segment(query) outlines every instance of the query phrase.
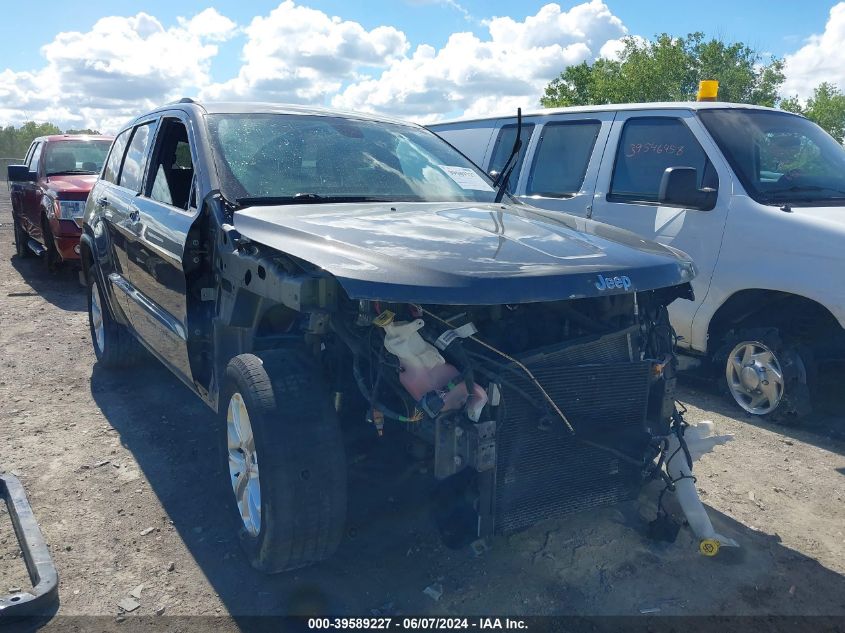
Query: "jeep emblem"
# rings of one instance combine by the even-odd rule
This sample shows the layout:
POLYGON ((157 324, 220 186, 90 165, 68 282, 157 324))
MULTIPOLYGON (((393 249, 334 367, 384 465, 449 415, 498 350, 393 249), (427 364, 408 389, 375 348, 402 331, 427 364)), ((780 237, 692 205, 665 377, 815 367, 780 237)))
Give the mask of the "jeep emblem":
POLYGON ((601 291, 608 290, 615 288, 621 288, 627 291, 631 286, 631 279, 627 276, 604 277, 602 274, 597 275, 598 280, 595 284, 596 288, 601 291))

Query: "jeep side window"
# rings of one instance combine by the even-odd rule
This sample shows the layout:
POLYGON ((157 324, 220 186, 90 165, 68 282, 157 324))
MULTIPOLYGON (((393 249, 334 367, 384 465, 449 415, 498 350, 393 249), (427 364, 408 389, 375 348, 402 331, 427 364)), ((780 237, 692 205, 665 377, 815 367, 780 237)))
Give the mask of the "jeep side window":
POLYGON ((718 178, 705 152, 685 123, 681 119, 664 117, 630 118, 624 125, 617 150, 613 174, 607 199, 612 202, 631 202, 656 203, 663 174, 668 167, 694 167, 698 175, 698 187, 718 188, 718 178))
POLYGON ((38 142, 35 146, 29 161, 28 166, 29 171, 34 172, 38 171, 39 162, 42 151, 44 144, 43 142, 38 142))
POLYGON ((102 177, 103 180, 116 184, 127 143, 131 132, 131 128, 120 133, 115 139, 112 145, 111 149, 102 177))
MULTIPOLYGON (((502 127, 497 136, 488 168, 488 173, 494 172, 498 174, 504 166, 511 153, 516 136, 516 124, 510 124, 502 127)), ((515 165, 510 175, 507 189, 510 193, 516 188, 530 138, 534 127, 533 123, 522 123, 521 136, 522 145, 515 165)))
POLYGON ((595 143, 601 128, 601 122, 593 119, 584 121, 554 122, 546 124, 541 132, 528 180, 526 194, 547 197, 571 197, 580 190, 588 167, 595 143))
POLYGON ((140 190, 144 172, 145 161, 154 126, 151 122, 136 126, 128 147, 122 168, 120 172, 118 184, 121 186, 136 192, 140 190))
POLYGON ((187 210, 191 201, 191 190, 194 174, 193 162, 186 127, 180 120, 173 118, 163 119, 161 130, 158 135, 155 153, 150 169, 146 196, 165 204, 187 210))

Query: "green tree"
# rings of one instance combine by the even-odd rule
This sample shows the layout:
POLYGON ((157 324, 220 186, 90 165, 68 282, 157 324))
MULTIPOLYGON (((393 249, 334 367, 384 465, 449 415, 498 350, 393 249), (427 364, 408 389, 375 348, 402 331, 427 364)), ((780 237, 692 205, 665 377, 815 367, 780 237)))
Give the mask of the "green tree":
POLYGON ((99 131, 86 128, 87 129, 69 129, 65 131, 65 134, 70 134, 91 135, 98 135, 102 134, 99 131))
POLYGON ((683 37, 673 37, 665 33, 659 35, 652 41, 631 37, 623 38, 623 48, 618 59, 599 59, 594 62, 570 66, 547 86, 540 103, 545 107, 615 103, 695 100, 699 80, 714 79, 719 80, 719 100, 773 106, 778 102, 778 89, 784 80, 782 60, 774 59, 765 64, 761 55, 741 42, 727 43, 717 39, 705 40, 703 33, 693 33, 683 37))
POLYGON ((834 84, 824 82, 815 88, 813 96, 808 99, 806 104, 802 104, 796 97, 785 99, 780 104, 783 109, 801 114, 819 125, 841 143, 845 142, 845 95, 834 84))
POLYGON ((30 120, 20 127, 8 126, 0 129, 0 157, 7 158, 23 158, 29 146, 34 138, 45 135, 56 134, 60 134, 62 130, 52 123, 37 123, 30 120))

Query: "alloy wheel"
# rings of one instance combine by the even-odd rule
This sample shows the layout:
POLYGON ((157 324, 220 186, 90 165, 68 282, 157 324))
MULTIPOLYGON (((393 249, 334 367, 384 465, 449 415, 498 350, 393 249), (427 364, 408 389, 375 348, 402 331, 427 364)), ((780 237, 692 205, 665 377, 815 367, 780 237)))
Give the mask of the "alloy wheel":
POLYGON ((94 342, 97 348, 100 353, 104 353, 105 328, 102 305, 101 306, 99 291, 95 282, 90 285, 91 299, 91 325, 94 336, 94 342))
POLYGON ((261 493, 258 463, 254 437, 249 415, 243 398, 240 393, 234 393, 230 399, 227 412, 227 440, 230 480, 239 512, 245 528, 250 535, 257 536, 261 526, 261 493))

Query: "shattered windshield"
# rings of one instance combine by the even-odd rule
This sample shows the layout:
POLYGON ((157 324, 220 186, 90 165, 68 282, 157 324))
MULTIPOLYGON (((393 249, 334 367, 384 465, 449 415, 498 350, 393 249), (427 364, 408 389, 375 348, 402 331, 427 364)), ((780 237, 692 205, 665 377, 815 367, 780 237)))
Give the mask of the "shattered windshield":
POLYGON ((766 204, 845 205, 845 149, 817 125, 801 117, 785 113, 762 110, 738 109, 716 109, 699 112, 699 116, 723 152, 750 196, 759 202, 766 204))
POLYGON ((217 169, 225 198, 243 205, 376 201, 455 201, 492 202, 495 194, 489 177, 436 135, 418 127, 339 117, 272 114, 217 114, 206 117, 217 169))
POLYGON ((67 140, 69 141, 47 142, 45 150, 45 163, 47 175, 72 174, 99 174, 111 144, 111 140, 67 140))

